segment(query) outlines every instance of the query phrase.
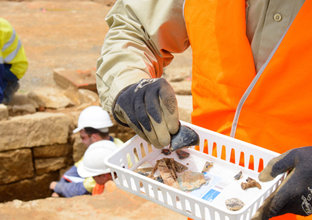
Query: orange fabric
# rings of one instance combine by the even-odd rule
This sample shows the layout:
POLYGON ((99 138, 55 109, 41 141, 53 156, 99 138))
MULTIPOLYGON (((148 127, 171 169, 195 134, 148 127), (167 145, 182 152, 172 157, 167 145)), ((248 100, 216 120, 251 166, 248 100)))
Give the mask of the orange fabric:
POLYGON ((96 183, 96 184, 92 191, 92 195, 99 195, 103 193, 104 191, 105 185, 101 185, 96 183))
MULTIPOLYGON (((192 123, 229 136, 237 105, 256 74, 250 44, 246 36, 245 0, 231 1, 224 0, 212 1, 201 0, 195 1, 186 0, 184 10, 185 21, 193 55, 192 93, 193 97, 193 104, 192 123)), ((311 145, 312 141, 312 104, 311 100, 312 94, 310 83, 312 79, 312 52, 311 48, 312 40, 311 22, 312 18, 312 0, 306 0, 281 43, 244 104, 239 117, 235 138, 281 153, 293 148, 311 145)), ((289 214, 273 219, 295 219, 294 215, 289 214)))
MULTIPOLYGON (((245 1, 228 1, 224 0, 212 1, 198 0, 200 1, 186 1, 184 14, 189 38, 192 47, 193 57, 192 91, 193 97, 193 104, 192 123, 229 136, 235 111, 240 99, 256 74, 250 45, 246 36, 245 11, 245 1)), ((298 14, 280 46, 244 104, 238 122, 236 138, 267 148, 280 153, 292 148, 310 145, 312 141, 312 128, 311 124, 312 120, 312 104, 311 100, 312 94, 309 83, 312 78, 311 70, 312 66, 312 50, 305 50, 311 46, 312 32, 308 30, 312 16, 312 0, 307 0, 298 14)))
MULTIPOLYGON (((292 214, 286 214, 281 216, 270 218, 272 220, 289 220, 296 219, 296 216, 292 214)), ((310 218, 311 217, 307 217, 297 216, 297 220, 309 220, 310 218)), ((191 218, 186 218, 189 220, 194 220, 191 218)))

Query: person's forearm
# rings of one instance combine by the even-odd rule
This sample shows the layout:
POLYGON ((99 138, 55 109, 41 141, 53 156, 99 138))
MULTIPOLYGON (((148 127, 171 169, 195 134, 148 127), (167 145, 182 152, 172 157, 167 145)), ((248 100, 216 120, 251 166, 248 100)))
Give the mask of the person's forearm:
POLYGON ((85 188, 83 184, 83 182, 76 183, 62 182, 58 182, 55 187, 54 190, 56 193, 65 197, 71 197, 81 195, 90 194, 85 188))
POLYGON ((135 0, 122 0, 116 2, 113 8, 107 16, 106 19, 110 29, 106 36, 102 50, 101 56, 98 60, 97 65, 97 87, 103 107, 108 111, 111 111, 111 107, 114 100, 118 93, 124 88, 129 85, 137 82, 143 78, 160 77, 163 72, 163 67, 169 64, 173 57, 171 53, 176 53, 184 51, 189 45, 184 22, 182 5, 184 1, 178 0, 174 1, 158 0, 141 1, 135 0))

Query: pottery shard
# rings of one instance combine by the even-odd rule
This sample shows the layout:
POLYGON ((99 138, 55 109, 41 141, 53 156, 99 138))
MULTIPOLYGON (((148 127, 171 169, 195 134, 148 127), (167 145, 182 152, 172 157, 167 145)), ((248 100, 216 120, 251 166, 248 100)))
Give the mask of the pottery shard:
POLYGON ((188 167, 176 161, 174 161, 175 163, 175 167, 177 172, 180 173, 188 169, 188 167))
POLYGON ((178 177, 178 181, 180 186, 180 189, 184 191, 191 191, 195 189, 202 187, 200 186, 206 183, 206 181, 204 177, 204 174, 198 172, 186 171, 185 171, 178 177))
POLYGON ((160 160, 158 164, 158 169, 161 176, 165 184, 176 188, 179 188, 178 184, 176 180, 176 174, 174 174, 172 170, 168 168, 168 167, 165 161, 164 160, 160 160))
POLYGON ((236 180, 238 180, 242 178, 242 171, 241 171, 235 175, 234 178, 236 180))
POLYGON ((206 162, 202 170, 202 173, 206 172, 213 166, 213 162, 206 161, 206 162))
POLYGON ((181 160, 186 158, 189 157, 190 153, 187 152, 180 149, 176 150, 176 153, 179 159, 181 160))
POLYGON ((232 211, 237 211, 241 209, 244 205, 244 204, 240 199, 236 198, 229 198, 231 199, 227 199, 225 202, 227 208, 232 211))
MULTIPOLYGON (((172 158, 163 158, 161 159, 156 161, 156 163, 148 177, 158 181, 162 182, 167 185, 177 188, 179 188, 179 185, 177 181, 177 173, 180 173, 188 169, 186 166, 176 161, 172 158), (154 173, 158 170, 160 174, 160 176, 156 177, 154 177, 154 173)), ((136 169, 138 170, 136 171, 142 171, 140 170, 136 169)))
POLYGON ((241 184, 241 188, 244 190, 248 189, 249 188, 256 187, 260 189, 261 189, 261 185, 255 180, 249 177, 246 179, 246 183, 242 182, 241 184))

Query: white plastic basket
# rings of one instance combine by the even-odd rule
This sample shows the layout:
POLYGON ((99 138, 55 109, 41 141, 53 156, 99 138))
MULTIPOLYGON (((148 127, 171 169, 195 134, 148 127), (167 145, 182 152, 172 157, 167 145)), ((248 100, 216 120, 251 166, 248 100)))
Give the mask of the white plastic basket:
POLYGON ((246 190, 242 190, 240 185, 248 176, 258 181, 259 168, 266 166, 270 159, 279 155, 279 154, 259 147, 194 125, 181 121, 181 123, 195 130, 199 135, 200 139, 199 150, 193 147, 186 149, 191 155, 187 158, 180 161, 174 152, 170 155, 166 156, 158 149, 149 144, 138 136, 135 136, 125 143, 123 147, 116 151, 113 155, 106 159, 106 164, 117 176, 114 181, 118 187, 129 192, 159 204, 172 210, 194 219, 229 220, 245 220, 250 219, 263 202, 277 187, 283 179, 284 175, 280 175, 273 180, 265 183, 260 182, 262 189, 252 188, 246 190), (216 185, 219 194, 215 197, 206 200, 191 193, 182 191, 151 179, 133 171, 146 161, 153 165, 160 159, 166 157, 175 158, 175 160, 188 166, 189 170, 194 171, 201 172, 206 160, 211 161, 214 165, 208 173, 211 173, 214 179, 222 180, 216 185), (225 200, 231 198, 238 198, 244 202, 244 207, 237 211, 231 211, 226 208, 225 204, 225 200), (243 171, 243 178, 237 181, 233 178, 239 171, 243 171), (231 154, 235 154, 235 162, 230 162, 231 154), (248 166, 252 157, 254 166, 252 169, 248 166), (240 164, 242 157, 244 160, 244 165, 240 164), (205 148, 209 148, 207 153, 205 148), (217 152, 217 156, 216 154, 211 152, 217 152))

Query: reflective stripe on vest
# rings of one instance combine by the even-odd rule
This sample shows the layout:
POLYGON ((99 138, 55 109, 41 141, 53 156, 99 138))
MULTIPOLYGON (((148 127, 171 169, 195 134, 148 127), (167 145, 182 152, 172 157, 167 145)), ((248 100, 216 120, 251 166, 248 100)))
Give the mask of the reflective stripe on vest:
POLYGON ((237 125, 238 125, 239 116, 244 103, 248 97, 255 85, 265 69, 269 62, 272 58, 274 54, 279 46, 288 30, 288 27, 287 29, 275 47, 271 53, 266 61, 257 73, 256 75, 250 84, 240 100, 240 102, 239 102, 235 113, 230 135, 231 137, 235 137, 237 125))
POLYGON ((21 47, 21 43, 19 39, 18 41, 18 44, 16 48, 9 54, 4 58, 4 61, 7 63, 9 63, 15 58, 21 47))
POLYGON ((21 41, 20 41, 16 32, 8 21, 2 18, 0 18, 0 53, 1 61, 2 63, 11 64, 10 71, 11 72, 19 79, 21 79, 27 70, 28 66, 28 62, 21 41))
POLYGON ((6 50, 11 44, 12 46, 12 44, 14 41, 16 37, 16 33, 14 29, 13 28, 12 34, 10 38, 4 45, 2 48, 2 51, 6 50))
MULTIPOLYGON (((193 53, 193 66, 192 83, 193 105, 192 122, 197 125, 228 135, 230 134, 236 110, 242 97, 256 75, 250 44, 246 36, 245 1, 233 1, 219 0, 207 1, 203 0, 195 1, 186 0, 184 11, 186 25, 193 53)), ((280 153, 295 147, 307 146, 312 144, 312 113, 312 90, 309 84, 312 80, 312 48, 312 32, 306 30, 311 27, 312 13, 312 0, 307 0, 302 7, 273 56, 260 76, 244 103, 240 112, 236 130, 236 138, 264 147, 280 153)))

